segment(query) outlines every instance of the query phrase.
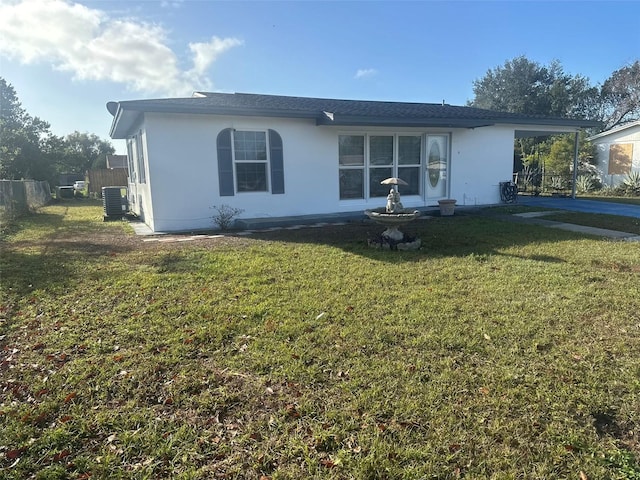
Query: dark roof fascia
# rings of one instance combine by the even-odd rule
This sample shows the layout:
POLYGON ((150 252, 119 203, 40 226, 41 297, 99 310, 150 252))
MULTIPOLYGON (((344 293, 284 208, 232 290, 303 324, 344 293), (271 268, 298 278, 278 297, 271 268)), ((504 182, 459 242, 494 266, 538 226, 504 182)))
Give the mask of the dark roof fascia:
POLYGON ((326 115, 322 115, 316 118, 316 125, 321 126, 340 126, 391 127, 430 127, 453 128, 476 128, 490 126, 495 124, 484 119, 479 120, 467 119, 445 118, 392 118, 386 117, 374 118, 366 116, 341 116, 335 115, 332 121, 326 115))
POLYGON ((602 126, 601 122, 597 121, 578 119, 557 118, 549 117, 531 117, 513 118, 505 117, 503 118, 496 118, 495 123, 505 124, 524 125, 536 126, 537 125, 580 128, 596 128, 602 126))
MULTIPOLYGON (((262 109, 239 107, 227 107, 207 105, 199 105, 195 102, 191 105, 164 104, 160 101, 132 101, 130 102, 121 102, 120 107, 125 110, 136 111, 147 113, 165 113, 188 114, 208 114, 237 116, 259 116, 289 118, 304 118, 315 119, 318 115, 309 111, 292 110, 270 109, 262 109)), ((196 101, 201 99, 195 98, 196 101)))

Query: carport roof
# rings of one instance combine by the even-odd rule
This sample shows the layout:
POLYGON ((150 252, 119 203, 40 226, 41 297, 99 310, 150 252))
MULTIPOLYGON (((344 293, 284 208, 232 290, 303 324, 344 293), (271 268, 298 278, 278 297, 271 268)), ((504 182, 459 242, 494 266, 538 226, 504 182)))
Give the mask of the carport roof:
POLYGON ((297 118, 315 120, 316 125, 354 126, 431 127, 460 128, 475 128, 499 124, 508 124, 537 127, 542 130, 549 126, 551 132, 566 131, 595 127, 600 124, 593 121, 499 112, 471 107, 444 104, 330 99, 238 93, 230 94, 226 93, 196 92, 192 97, 108 102, 107 109, 114 116, 110 134, 112 138, 126 138, 142 113, 195 114, 297 118))

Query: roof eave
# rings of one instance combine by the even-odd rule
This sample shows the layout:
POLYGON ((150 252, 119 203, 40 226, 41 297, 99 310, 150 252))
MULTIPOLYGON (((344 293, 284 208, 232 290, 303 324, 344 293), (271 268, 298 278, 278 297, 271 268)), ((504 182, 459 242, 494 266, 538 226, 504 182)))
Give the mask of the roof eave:
POLYGON ((141 115, 143 115, 143 112, 133 110, 126 110, 119 107, 113 119, 109 135, 113 139, 125 139, 129 136, 132 129, 138 122, 141 115))
POLYGON ((321 126, 357 126, 370 127, 374 126, 387 127, 430 127, 453 128, 476 128, 490 126, 495 123, 484 120, 441 118, 421 118, 387 117, 351 116, 332 115, 332 118, 324 114, 316 118, 316 125, 321 126))
POLYGON ((163 113, 186 114, 202 114, 252 116, 274 117, 287 118, 306 118, 313 119, 317 116, 315 112, 304 111, 300 110, 264 109, 239 107, 230 107, 210 105, 199 105, 179 106, 168 104, 166 105, 158 104, 130 102, 122 105, 122 109, 147 113, 163 113))
POLYGON ((619 133, 625 130, 636 127, 636 126, 640 126, 640 120, 636 120, 610 129, 599 133, 595 135, 589 137, 586 139, 590 141, 601 138, 614 134, 619 133))

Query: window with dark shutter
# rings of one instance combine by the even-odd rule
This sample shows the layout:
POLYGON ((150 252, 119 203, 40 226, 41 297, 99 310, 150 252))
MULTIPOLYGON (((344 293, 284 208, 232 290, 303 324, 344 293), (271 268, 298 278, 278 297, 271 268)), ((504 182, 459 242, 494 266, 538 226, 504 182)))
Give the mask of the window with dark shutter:
POLYGON ((232 196, 237 192, 266 192, 270 190, 272 194, 281 194, 285 193, 284 175, 283 140, 276 130, 260 131, 247 131, 228 128, 223 130, 218 134, 217 141, 218 171, 220 196, 232 196))
POLYGON ((232 129, 228 128, 223 130, 218 134, 217 141, 218 171, 220 196, 233 196, 234 194, 233 156, 232 151, 232 129))
POLYGON ((271 193, 274 194, 285 194, 284 175, 283 145, 281 136, 274 130, 269 130, 270 157, 271 179, 272 186, 271 193))

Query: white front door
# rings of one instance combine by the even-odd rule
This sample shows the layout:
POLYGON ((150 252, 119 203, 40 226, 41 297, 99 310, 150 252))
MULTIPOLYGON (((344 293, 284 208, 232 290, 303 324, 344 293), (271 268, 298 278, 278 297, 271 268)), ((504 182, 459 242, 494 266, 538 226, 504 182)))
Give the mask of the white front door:
POLYGON ((440 199, 446 198, 448 194, 448 135, 427 135, 426 150, 426 168, 425 191, 427 204, 431 204, 440 199))

